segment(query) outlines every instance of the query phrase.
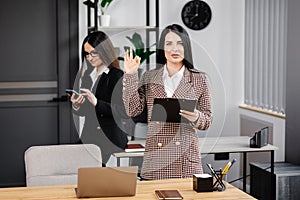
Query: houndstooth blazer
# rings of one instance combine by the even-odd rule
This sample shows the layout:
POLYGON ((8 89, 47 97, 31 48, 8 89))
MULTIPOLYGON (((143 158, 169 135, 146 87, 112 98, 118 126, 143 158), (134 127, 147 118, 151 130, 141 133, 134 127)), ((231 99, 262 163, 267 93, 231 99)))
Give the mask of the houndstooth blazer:
POLYGON ((150 121, 151 117, 154 98, 167 98, 162 78, 163 74, 163 68, 156 70, 151 70, 144 73, 140 82, 138 82, 138 73, 130 74, 125 73, 123 79, 123 99, 127 114, 132 117, 141 113, 146 105, 148 110, 148 131, 146 140, 144 158, 141 174, 144 179, 158 179, 181 178, 191 177, 196 173, 202 173, 202 165, 200 156, 198 138, 194 129, 207 130, 211 123, 211 98, 207 80, 205 75, 193 69, 193 73, 185 68, 184 75, 172 97, 177 98, 197 99, 198 102, 196 107, 200 115, 197 121, 192 124, 184 123, 156 122, 150 121))

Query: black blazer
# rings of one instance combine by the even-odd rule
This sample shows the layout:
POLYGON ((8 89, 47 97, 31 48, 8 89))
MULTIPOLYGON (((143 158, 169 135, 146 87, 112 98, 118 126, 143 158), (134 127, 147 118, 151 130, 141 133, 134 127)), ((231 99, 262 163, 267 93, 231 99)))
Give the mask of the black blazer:
MULTIPOLYGON (((124 150, 128 142, 127 135, 121 128, 122 126, 121 120, 127 117, 122 100, 122 80, 123 72, 122 70, 111 67, 108 74, 104 73, 99 77, 92 90, 97 99, 97 105, 94 107, 87 99, 78 111, 74 111, 74 113, 81 116, 85 116, 85 122, 80 139, 82 143, 90 143, 97 144, 101 149, 103 163, 107 162, 111 154, 115 152, 119 152, 124 150)), ((88 73, 83 80, 81 87, 84 88, 90 88, 92 84, 92 80, 90 78, 88 73)))

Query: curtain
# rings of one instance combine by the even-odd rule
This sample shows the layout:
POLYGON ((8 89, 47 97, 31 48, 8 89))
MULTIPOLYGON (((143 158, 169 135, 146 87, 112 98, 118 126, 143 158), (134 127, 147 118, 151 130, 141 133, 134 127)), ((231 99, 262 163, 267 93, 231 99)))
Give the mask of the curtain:
POLYGON ((287 0, 245 0, 245 90, 244 103, 251 106, 268 110, 279 113, 285 114, 286 65, 287 37, 287 0))

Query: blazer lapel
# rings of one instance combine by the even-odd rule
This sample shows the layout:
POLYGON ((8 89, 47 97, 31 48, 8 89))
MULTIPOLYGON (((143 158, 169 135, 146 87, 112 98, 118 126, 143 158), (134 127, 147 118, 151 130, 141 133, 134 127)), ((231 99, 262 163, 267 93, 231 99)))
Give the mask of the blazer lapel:
POLYGON ((151 81, 152 85, 153 83, 155 88, 154 90, 155 90, 157 95, 156 97, 162 98, 166 98, 167 96, 166 92, 165 91, 164 85, 162 77, 163 73, 163 68, 162 68, 160 69, 159 69, 151 81))
POLYGON ((96 81, 96 84, 95 82, 94 86, 92 90, 92 94, 93 93, 95 94, 97 90, 98 86, 100 89, 104 83, 105 85, 106 79, 107 81, 107 76, 109 76, 105 73, 102 73, 102 75, 100 75, 96 81))
POLYGON ((185 69, 184 74, 178 86, 174 92, 174 93, 172 97, 175 98, 183 98, 181 97, 187 98, 191 98, 191 99, 195 98, 195 93, 192 86, 192 82, 191 78, 192 78, 190 73, 192 73, 187 69, 185 69))

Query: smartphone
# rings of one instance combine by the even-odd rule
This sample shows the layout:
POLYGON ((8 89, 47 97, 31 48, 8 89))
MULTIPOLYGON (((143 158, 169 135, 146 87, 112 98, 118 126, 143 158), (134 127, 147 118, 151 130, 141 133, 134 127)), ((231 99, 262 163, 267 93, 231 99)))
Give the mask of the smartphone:
POLYGON ((74 92, 76 95, 80 95, 80 93, 72 89, 67 89, 64 91, 68 94, 72 95, 74 92))

